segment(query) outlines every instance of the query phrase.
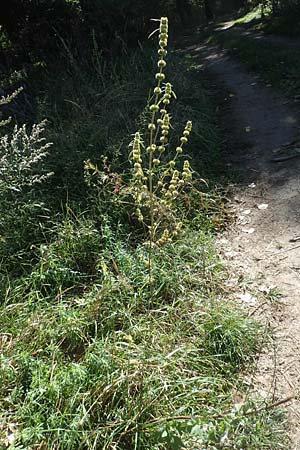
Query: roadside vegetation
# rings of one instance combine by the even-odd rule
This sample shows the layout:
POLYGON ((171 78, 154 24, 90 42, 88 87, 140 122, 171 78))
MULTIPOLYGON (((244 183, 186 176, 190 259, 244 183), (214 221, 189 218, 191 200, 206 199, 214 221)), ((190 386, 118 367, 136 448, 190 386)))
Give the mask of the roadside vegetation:
POLYGON ((299 0, 287 0, 283 1, 279 0, 262 0, 264 1, 244 2, 243 8, 239 10, 236 18, 232 22, 233 25, 238 25, 244 28, 251 28, 257 31, 263 31, 267 33, 276 34, 290 37, 299 38, 300 36, 300 28, 298 19, 300 11, 300 4, 299 0))
MULTIPOLYGON (((0 447, 9 450, 34 449, 68 450, 79 449, 142 450, 193 449, 286 449, 279 411, 263 407, 265 402, 250 397, 251 384, 244 380, 265 340, 265 330, 228 299, 223 283, 227 275, 214 250, 213 235, 225 226, 227 218, 223 200, 214 187, 224 180, 214 105, 198 73, 184 60, 173 54, 166 56, 167 29, 160 23, 159 76, 154 77, 158 57, 151 45, 136 50, 128 49, 113 59, 102 58, 94 38, 89 64, 77 56, 64 38, 60 39, 62 68, 56 63, 54 72, 37 61, 28 68, 3 76, 3 85, 13 88, 18 80, 24 84, 19 94, 31 99, 24 80, 29 80, 36 93, 36 107, 19 110, 18 98, 3 97, 0 155, 0 211, 0 275, 1 279, 0 330, 1 367, 0 372, 0 447), (159 109, 161 115, 158 128, 161 132, 160 149, 146 148, 145 141, 153 145, 154 119, 159 109), (162 188, 161 196, 153 187, 162 188), (171 81, 171 90, 163 83, 171 81), (10 114, 14 120, 5 121, 10 114)), ((3 47, 6 52, 11 45, 3 34, 3 47)))
POLYGON ((299 0, 290 0, 286 1, 279 2, 273 2, 275 5, 275 9, 273 13, 272 8, 267 9, 264 23, 262 25, 263 30, 269 33, 275 34, 284 35, 289 37, 300 38, 300 25, 298 20, 300 12, 300 4, 299 0))

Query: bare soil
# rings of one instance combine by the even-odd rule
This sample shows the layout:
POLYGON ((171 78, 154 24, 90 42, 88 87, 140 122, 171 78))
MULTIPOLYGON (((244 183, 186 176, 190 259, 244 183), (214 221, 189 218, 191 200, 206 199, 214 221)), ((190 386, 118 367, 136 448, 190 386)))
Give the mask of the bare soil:
POLYGON ((233 21, 230 22, 225 22, 220 26, 218 26, 214 31, 220 32, 224 31, 225 32, 230 29, 234 31, 239 33, 243 37, 247 37, 250 39, 257 41, 258 46, 260 42, 266 43, 280 47, 287 47, 290 49, 300 49, 300 40, 296 38, 271 34, 266 34, 262 31, 256 30, 250 27, 241 26, 237 26, 233 21))
POLYGON ((300 146, 300 114, 299 107, 260 83, 237 62, 232 60, 224 51, 206 44, 193 46, 190 50, 199 64, 199 68, 220 88, 223 96, 220 108, 221 120, 227 140, 226 163, 243 174, 243 184, 237 188, 231 206, 236 213, 237 221, 219 240, 220 251, 232 274, 228 284, 239 286, 240 295, 235 292, 238 301, 243 303, 252 316, 258 316, 274 329, 273 348, 267 350, 259 356, 257 372, 255 376, 255 388, 262 395, 274 402, 282 400, 287 410, 292 450, 300 449, 300 403, 299 399, 300 389, 300 160, 298 153, 300 146), (278 299, 278 289, 282 295, 278 299))

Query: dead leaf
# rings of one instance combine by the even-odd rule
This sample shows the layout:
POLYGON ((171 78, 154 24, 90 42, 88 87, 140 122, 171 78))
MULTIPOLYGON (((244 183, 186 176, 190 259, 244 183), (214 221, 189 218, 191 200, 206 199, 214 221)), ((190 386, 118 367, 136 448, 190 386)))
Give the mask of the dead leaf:
POLYGON ((249 234, 253 234, 255 231, 255 229, 254 228, 250 228, 248 229, 244 228, 243 227, 242 232, 249 234))
POLYGON ((222 244, 228 244, 229 243, 228 239, 224 238, 222 238, 218 241, 222 244))
POLYGON ((11 432, 9 434, 8 432, 7 441, 9 444, 10 445, 12 445, 15 440, 15 434, 11 432))
POLYGON ((250 223, 250 221, 249 217, 243 216, 244 215, 239 215, 237 219, 238 219, 238 223, 240 223, 242 225, 246 225, 250 223))
POLYGON ((243 200, 238 197, 236 196, 235 195, 234 199, 237 203, 241 203, 242 201, 243 200))
POLYGON ((295 236, 297 237, 290 238, 289 241, 290 242, 296 242, 300 240, 300 236, 295 236))
POLYGON ((265 286, 267 285, 262 285, 259 287, 259 291, 263 293, 264 294, 269 294, 271 290, 272 291, 275 288, 277 287, 275 285, 265 286))
POLYGON ((261 210, 266 210, 267 209, 269 205, 267 204, 262 203, 262 204, 257 205, 257 208, 261 210))
POLYGON ((233 251, 230 251, 224 252, 224 257, 225 255, 226 259, 235 259, 239 254, 238 252, 231 250, 233 251))
POLYGON ((256 299, 253 295, 248 292, 244 293, 242 293, 237 295, 237 297, 245 303, 250 304, 254 304, 256 303, 256 299))

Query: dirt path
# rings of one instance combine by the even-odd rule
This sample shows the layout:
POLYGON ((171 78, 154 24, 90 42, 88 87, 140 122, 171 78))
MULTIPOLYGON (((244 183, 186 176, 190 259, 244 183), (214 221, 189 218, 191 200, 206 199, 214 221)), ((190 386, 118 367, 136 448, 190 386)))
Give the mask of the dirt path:
POLYGON ((267 34, 262 31, 260 31, 250 28, 246 28, 241 26, 237 26, 234 22, 226 22, 219 26, 214 30, 217 32, 226 32, 227 30, 231 30, 239 33, 243 37, 247 37, 256 41, 257 41, 258 46, 260 42, 266 43, 280 47, 287 47, 290 49, 300 49, 300 40, 295 38, 291 38, 284 36, 277 35, 271 34, 267 34))
MULTIPOLYGON (((296 154, 295 146, 300 148, 300 112, 271 90, 259 84, 255 78, 247 73, 241 65, 228 57, 222 50, 206 45, 192 48, 192 53, 201 64, 201 68, 225 93, 221 108, 222 121, 225 133, 228 138, 228 153, 226 157, 228 164, 244 172, 246 185, 237 192, 233 206, 238 214, 237 222, 220 241, 220 249, 229 266, 234 268, 235 280, 229 280, 229 284, 239 281, 241 289, 240 301, 244 302, 253 315, 259 316, 275 328, 274 351, 261 355, 255 384, 261 394, 277 400, 300 394, 300 156, 280 162, 272 162, 275 158, 296 154), (283 154, 275 152, 282 144, 298 141, 284 148, 283 154), (279 302, 276 298, 275 285, 282 294, 279 302), (259 300, 256 292, 260 290, 263 294, 259 300)), ((286 404, 288 409, 292 450, 300 449, 300 401, 294 400, 286 404)))

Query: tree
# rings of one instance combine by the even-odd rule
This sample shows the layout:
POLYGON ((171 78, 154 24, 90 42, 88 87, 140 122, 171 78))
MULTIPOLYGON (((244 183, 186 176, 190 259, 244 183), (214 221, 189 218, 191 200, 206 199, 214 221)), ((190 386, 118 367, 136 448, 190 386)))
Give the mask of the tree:
POLYGON ((214 16, 211 5, 210 0, 204 0, 204 9, 206 18, 209 22, 213 20, 214 16))
POLYGON ((182 23, 182 25, 187 26, 191 23, 191 8, 190 4, 188 0, 176 0, 176 8, 179 16, 182 23))
POLYGON ((234 9, 237 10, 238 10, 246 6, 247 6, 247 0, 234 0, 233 5, 234 9))

